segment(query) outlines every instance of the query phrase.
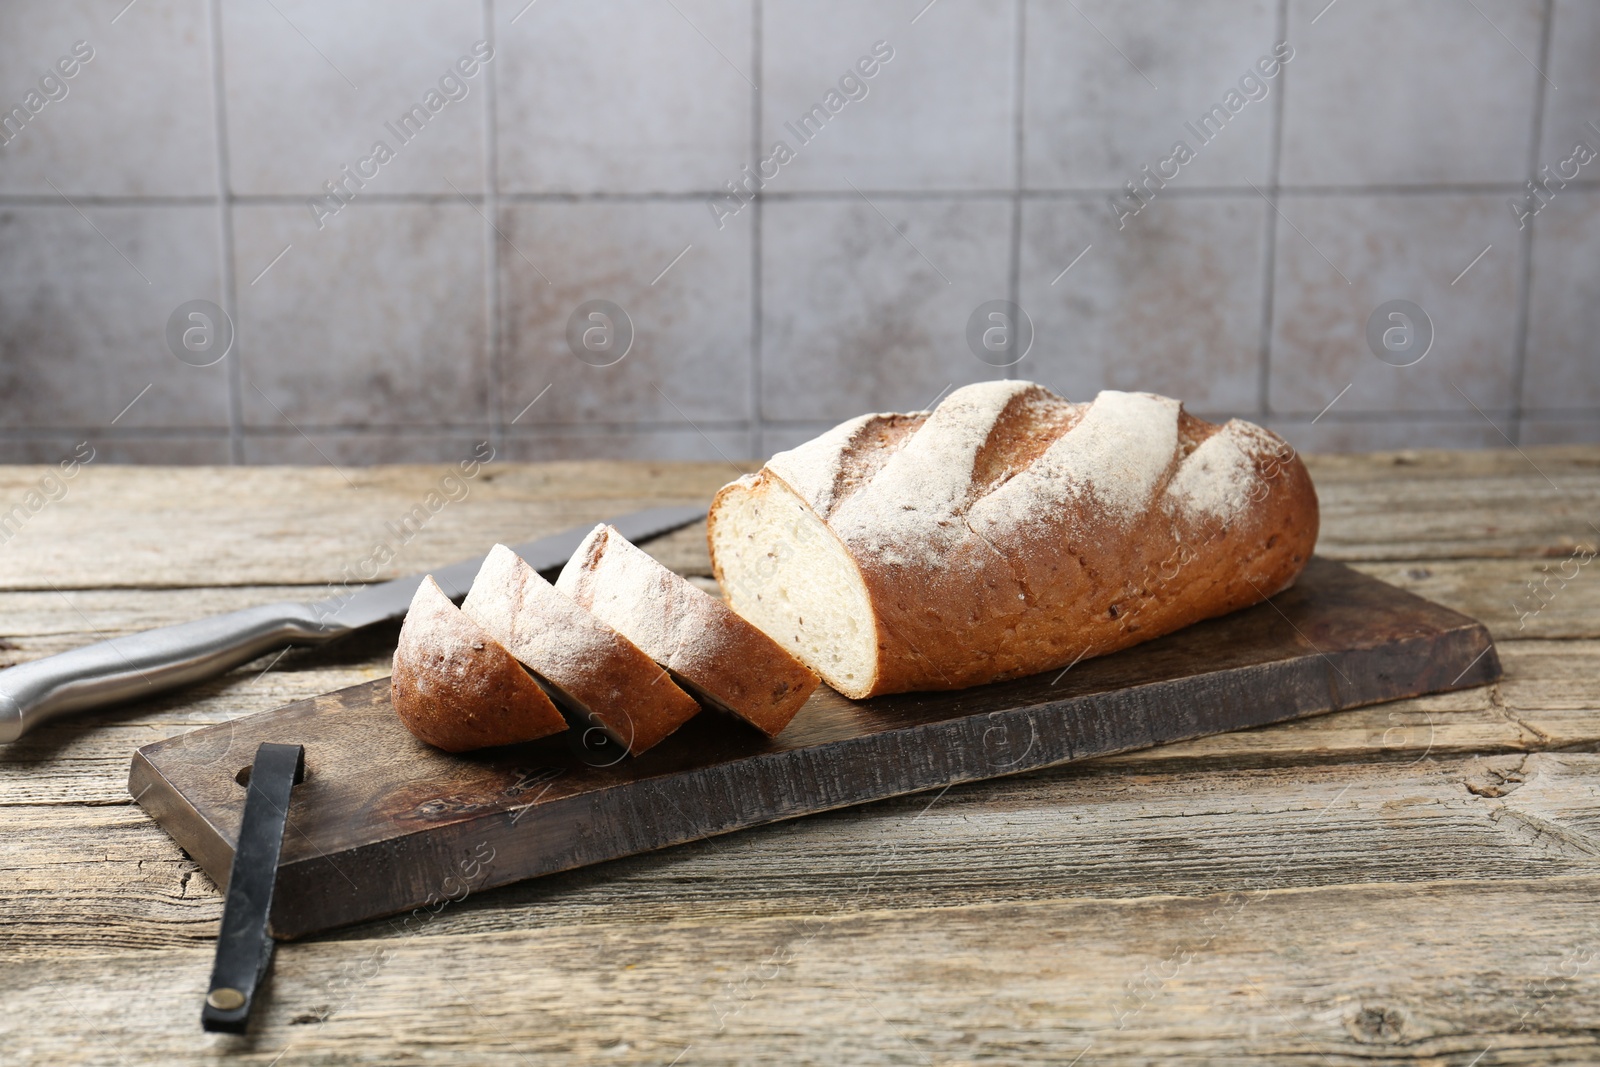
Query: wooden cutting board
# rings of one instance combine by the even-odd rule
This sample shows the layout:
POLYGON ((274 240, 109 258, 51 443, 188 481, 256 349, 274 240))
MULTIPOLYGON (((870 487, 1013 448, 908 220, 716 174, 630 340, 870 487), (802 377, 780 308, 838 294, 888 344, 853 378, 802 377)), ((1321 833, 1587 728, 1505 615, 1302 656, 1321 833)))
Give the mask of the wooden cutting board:
POLYGON ((1295 586, 1272 601, 1064 671, 955 692, 908 694, 853 703, 822 686, 780 738, 771 740, 735 721, 707 711, 637 760, 584 748, 577 734, 465 756, 446 754, 419 743, 397 723, 386 678, 144 746, 133 758, 129 792, 220 885, 225 885, 242 813, 249 762, 263 740, 305 745, 306 779, 293 793, 271 921, 274 936, 289 938, 429 905, 498 885, 766 823, 907 793, 1425 693, 1483 685, 1501 676, 1488 631, 1474 620, 1327 560, 1314 559, 1295 586))

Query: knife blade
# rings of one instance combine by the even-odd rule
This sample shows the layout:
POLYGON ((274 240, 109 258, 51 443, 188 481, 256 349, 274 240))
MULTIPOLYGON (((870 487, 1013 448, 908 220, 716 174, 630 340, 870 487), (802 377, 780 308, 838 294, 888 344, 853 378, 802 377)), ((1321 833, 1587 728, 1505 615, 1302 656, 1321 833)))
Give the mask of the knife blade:
MULTIPOLYGON (((67 714, 150 696, 215 676, 284 645, 320 645, 372 624, 404 617, 423 573, 368 586, 321 601, 269 604, 107 640, 0 671, 0 743, 14 741, 40 723, 67 714)), ((666 506, 646 509, 606 520, 630 540, 639 541, 677 529, 706 516, 704 506, 666 506)), ((537 571, 560 568, 593 527, 585 525, 511 547, 537 571)), ((465 595, 484 558, 479 556, 429 571, 447 595, 458 600, 465 595)))

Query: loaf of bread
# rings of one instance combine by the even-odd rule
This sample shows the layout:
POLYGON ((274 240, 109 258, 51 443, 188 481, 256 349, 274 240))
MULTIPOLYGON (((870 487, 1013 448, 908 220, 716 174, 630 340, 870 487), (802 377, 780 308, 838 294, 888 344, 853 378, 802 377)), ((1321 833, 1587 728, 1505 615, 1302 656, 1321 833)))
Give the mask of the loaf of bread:
POLYGON ((540 686, 511 654, 457 608, 429 575, 420 583, 400 632, 391 681, 391 701, 401 721, 411 733, 427 743, 452 753, 529 741, 566 730, 569 725, 540 686))
POLYGON ((707 533, 715 574, 730 604, 847 697, 969 686, 1068 666, 1260 601, 1292 584, 1309 559, 1318 534, 1318 500, 1305 467, 1281 438, 1248 422, 1207 423, 1184 412, 1179 402, 1152 394, 1104 391, 1091 403, 1071 403, 1033 382, 997 381, 957 389, 931 413, 865 415, 841 425, 721 489, 711 508, 707 533))
POLYGON ((673 682, 667 671, 627 639, 550 584, 507 546, 497 544, 486 558, 460 610, 505 647, 514 657, 551 686, 553 693, 581 718, 580 728, 597 727, 635 756, 659 743, 700 710, 698 703, 673 682))
POLYGON ((610 525, 598 525, 571 557, 554 586, 636 645, 670 673, 686 689, 708 705, 740 717, 773 737, 785 728, 819 683, 817 676, 766 635, 709 594, 703 592, 635 546, 610 525))

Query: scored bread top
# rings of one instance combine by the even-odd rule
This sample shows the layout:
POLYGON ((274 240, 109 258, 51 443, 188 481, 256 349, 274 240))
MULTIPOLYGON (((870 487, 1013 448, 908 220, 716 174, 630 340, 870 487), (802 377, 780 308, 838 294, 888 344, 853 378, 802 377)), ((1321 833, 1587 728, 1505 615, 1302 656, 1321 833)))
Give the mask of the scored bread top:
POLYGON ((933 563, 958 543, 1042 520, 1054 525, 1082 517, 1079 525, 1140 523, 1153 505, 1175 518, 1230 521, 1244 516, 1271 467, 1294 457, 1287 444, 1269 431, 1237 419, 1219 427, 1188 415, 1178 401, 1152 394, 1103 390, 1092 403, 1071 403, 1035 383, 997 380, 956 389, 933 413, 864 415, 771 459, 765 464, 856 550, 880 555, 890 562, 933 563))
MULTIPOLYGON (((872 607, 879 649, 877 675, 840 689, 850 695, 916 688, 948 688, 1061 666, 1080 654, 1099 655, 1266 598, 1291 583, 1308 560, 1318 532, 1317 501, 1308 474, 1287 443, 1267 430, 1236 419, 1219 426, 1189 415, 1178 401, 1148 393, 1102 391, 1092 403, 1073 403, 1032 382, 995 380, 954 390, 933 412, 864 415, 769 460, 761 472, 729 485, 713 507, 712 525, 728 530, 723 517, 769 497, 774 480, 798 497, 846 549, 872 607)), ((782 610, 757 604, 763 579, 756 563, 739 563, 728 589, 734 608, 774 627, 782 610)), ((719 580, 730 576, 714 556, 719 580)))
POLYGON ((497 544, 486 558, 461 609, 581 714, 594 716, 609 735, 635 756, 653 747, 699 711, 699 705, 637 646, 558 590, 506 546, 497 544))
POLYGON ((819 683, 815 675, 779 645, 716 598, 699 589, 631 543, 613 527, 601 523, 588 535, 561 572, 555 587, 637 645, 687 687, 715 706, 734 714, 774 737, 785 728, 819 683))
POLYGON ((567 723, 548 696, 514 657, 446 597, 430 575, 420 583, 402 626, 393 663, 390 700, 403 724, 418 738, 445 751, 457 752, 529 741, 567 730, 567 723))

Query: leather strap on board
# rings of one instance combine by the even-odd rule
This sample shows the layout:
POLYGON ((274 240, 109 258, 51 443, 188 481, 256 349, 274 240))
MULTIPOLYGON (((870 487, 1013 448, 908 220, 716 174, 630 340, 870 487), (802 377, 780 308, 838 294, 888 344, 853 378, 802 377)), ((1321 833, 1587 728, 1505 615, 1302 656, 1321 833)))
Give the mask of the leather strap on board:
POLYGON ((245 1033, 255 995, 270 965, 274 942, 267 928, 292 787, 304 778, 304 749, 301 745, 264 742, 258 748, 251 769, 241 827, 233 859, 213 969, 201 1020, 205 1031, 245 1033))

